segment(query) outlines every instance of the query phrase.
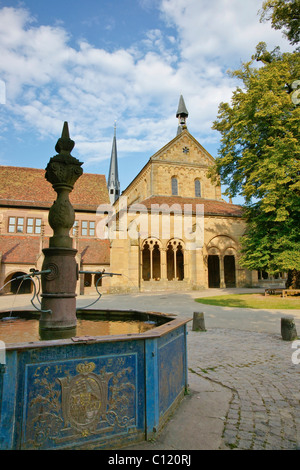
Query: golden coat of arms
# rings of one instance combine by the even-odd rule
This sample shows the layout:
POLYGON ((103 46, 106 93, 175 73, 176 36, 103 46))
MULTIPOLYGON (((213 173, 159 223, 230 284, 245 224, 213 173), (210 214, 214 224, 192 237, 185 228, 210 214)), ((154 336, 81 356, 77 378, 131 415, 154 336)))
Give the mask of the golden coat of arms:
POLYGON ((74 428, 83 435, 87 435, 93 432, 101 419, 104 419, 107 410, 108 392, 108 383, 113 373, 103 373, 99 375, 93 372, 96 366, 93 362, 78 364, 76 369, 79 374, 71 378, 69 377, 59 378, 62 389, 62 409, 64 422, 66 427, 70 426, 74 428))

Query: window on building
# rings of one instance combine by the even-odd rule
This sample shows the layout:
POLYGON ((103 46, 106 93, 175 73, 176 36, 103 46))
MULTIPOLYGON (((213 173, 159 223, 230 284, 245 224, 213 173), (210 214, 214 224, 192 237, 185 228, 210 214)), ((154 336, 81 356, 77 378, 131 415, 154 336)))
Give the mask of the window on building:
POLYGON ((16 231, 19 233, 23 233, 24 231, 24 218, 22 217, 18 217, 17 220, 17 227, 16 231))
POLYGON ((88 232, 88 222, 86 221, 82 221, 81 234, 83 236, 87 236, 88 232))
POLYGON ((85 273, 84 276, 84 286, 86 287, 90 287, 92 284, 92 274, 90 273, 85 273))
POLYGON ((94 279, 94 285, 100 287, 102 286, 102 273, 98 273, 100 274, 95 274, 94 279))
POLYGON ((75 220, 73 225, 72 232, 73 236, 79 235, 78 234, 79 224, 78 220, 75 220))
POLYGON ((89 236, 95 236, 95 222, 91 221, 89 224, 89 236))
POLYGON ((152 279, 158 281, 160 280, 161 276, 161 257, 160 246, 157 241, 150 239, 144 243, 142 254, 142 277, 144 281, 148 281, 152 279))
POLYGON ((14 217, 9 217, 8 227, 8 231, 9 233, 13 233, 15 232, 16 222, 16 218, 14 217))
POLYGON ((95 222, 93 221, 82 221, 81 228, 81 235, 84 236, 95 236, 95 222))
POLYGON ((172 195, 176 196, 177 194, 178 196, 178 182, 177 178, 173 177, 172 177, 171 181, 172 195))
POLYGON ((19 233, 23 233, 24 229, 24 218, 22 217, 23 218, 18 217, 17 220, 17 230, 15 230, 19 233))
POLYGON ((150 258, 151 256, 149 244, 147 241, 144 245, 142 252, 142 277, 144 281, 147 281, 151 279, 150 264, 150 258))
POLYGON ((199 180, 197 178, 195 181, 195 197, 201 197, 201 184, 199 180))
POLYGON ((41 234, 42 220, 43 219, 35 218, 27 218, 26 231, 29 234, 41 234))
POLYGON ((169 281, 176 280, 180 281, 184 279, 184 252, 183 247, 181 241, 173 240, 168 243, 166 254, 167 260, 167 278, 169 281))
POLYGON ((37 234, 41 234, 42 224, 42 219, 35 219, 35 233, 37 234))
POLYGON ((11 233, 15 233, 15 232, 19 233, 23 233, 24 231, 24 218, 22 217, 9 217, 8 226, 8 232, 11 233))

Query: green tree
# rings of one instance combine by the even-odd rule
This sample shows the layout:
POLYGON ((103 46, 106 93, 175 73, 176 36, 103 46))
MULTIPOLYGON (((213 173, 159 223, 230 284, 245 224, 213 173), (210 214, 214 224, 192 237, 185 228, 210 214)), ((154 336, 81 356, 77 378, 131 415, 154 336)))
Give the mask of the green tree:
POLYGON ((214 179, 221 177, 221 181, 228 186, 225 194, 231 197, 242 195, 245 199, 244 217, 247 223, 247 231, 242 240, 242 253, 241 262, 243 266, 251 270, 262 269, 272 273, 283 271, 294 271, 295 280, 300 270, 300 153, 299 138, 300 106, 295 99, 295 84, 300 77, 300 58, 297 52, 280 54, 278 47, 272 52, 268 52, 265 43, 260 43, 252 60, 242 65, 241 69, 232 72, 232 76, 240 80, 243 84, 233 92, 231 103, 220 103, 218 115, 213 127, 221 133, 221 144, 215 166, 211 174, 214 179), (253 66, 259 60, 259 66, 253 66))
POLYGON ((291 43, 295 45, 300 41, 300 0, 265 0, 262 6, 261 17, 261 21, 265 21, 270 20, 273 28, 276 29, 282 29, 284 34, 291 43))

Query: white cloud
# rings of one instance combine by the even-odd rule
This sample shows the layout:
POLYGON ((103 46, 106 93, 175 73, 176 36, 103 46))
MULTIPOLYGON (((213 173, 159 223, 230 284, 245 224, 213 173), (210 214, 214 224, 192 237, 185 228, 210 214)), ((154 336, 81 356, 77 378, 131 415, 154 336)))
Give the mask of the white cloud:
MULTIPOLYGON (((113 122, 117 119, 121 136, 118 145, 120 153, 146 152, 148 157, 176 135, 177 122, 175 116, 179 95, 183 93, 189 112, 188 127, 201 142, 214 142, 217 134, 210 129, 220 102, 229 100, 235 83, 226 73, 226 69, 249 59, 259 41, 264 40, 272 46, 287 44, 279 32, 273 31, 268 24, 260 25, 257 12, 261 5, 261 0, 242 1, 238 0, 162 0, 156 2, 167 24, 172 25, 172 31, 155 29, 147 30, 142 41, 133 43, 129 49, 118 49, 111 52, 95 47, 85 39, 78 42, 77 47, 71 47, 69 33, 60 25, 40 25, 25 8, 0 8, 0 77, 6 85, 6 108, 11 116, 11 123, 16 115, 19 127, 35 129, 41 136, 57 136, 65 119, 72 123, 72 138, 77 137, 76 148, 90 161, 110 157, 113 122)), ((152 0, 138 0, 145 9, 153 8, 152 0)))
POLYGON ((262 4, 262 0, 243 1, 239 0, 161 0, 161 11, 166 21, 175 26, 178 31, 182 58, 191 62, 195 60, 202 60, 205 68, 208 60, 217 58, 224 64, 232 64, 249 59, 253 53, 256 45, 260 41, 265 41, 272 47, 278 45, 287 46, 287 42, 280 33, 272 29, 270 23, 260 23, 258 12, 262 4))

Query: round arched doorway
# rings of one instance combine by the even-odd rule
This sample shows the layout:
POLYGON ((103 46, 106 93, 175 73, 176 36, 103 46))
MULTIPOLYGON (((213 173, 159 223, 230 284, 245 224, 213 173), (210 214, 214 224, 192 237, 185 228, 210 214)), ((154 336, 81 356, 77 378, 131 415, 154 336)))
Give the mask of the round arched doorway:
POLYGON ((27 294, 32 292, 32 283, 30 279, 18 279, 22 276, 26 275, 26 273, 22 272, 16 272, 11 274, 5 279, 4 285, 5 284, 9 282, 10 283, 6 286, 5 291, 6 293, 19 294, 27 294))

